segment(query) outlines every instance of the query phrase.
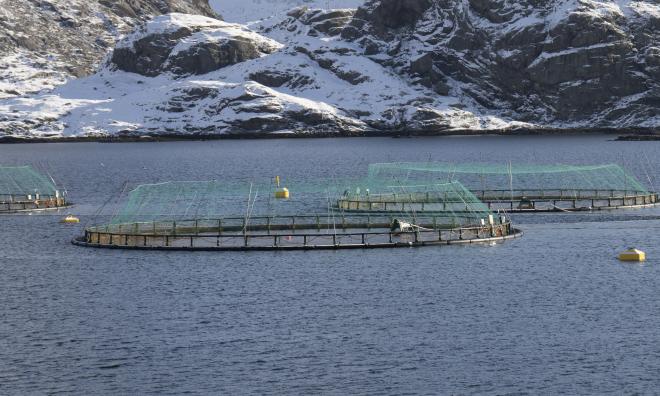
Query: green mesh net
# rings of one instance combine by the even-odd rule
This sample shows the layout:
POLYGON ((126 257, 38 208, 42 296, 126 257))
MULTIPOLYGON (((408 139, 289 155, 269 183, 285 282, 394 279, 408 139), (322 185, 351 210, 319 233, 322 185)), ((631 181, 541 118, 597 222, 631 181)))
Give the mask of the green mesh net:
POLYGON ((561 191, 567 195, 576 194, 581 191, 609 191, 609 196, 622 196, 636 193, 645 194, 650 193, 638 180, 616 164, 593 165, 587 166, 563 165, 488 164, 481 163, 473 164, 429 163, 381 163, 369 165, 368 182, 375 185, 393 182, 404 184, 430 184, 454 181, 459 181, 466 187, 481 197, 483 191, 521 192, 548 191, 561 191))
POLYGON ((492 213, 488 207, 458 181, 452 181, 445 183, 414 184, 416 183, 399 184, 394 181, 386 182, 379 182, 370 178, 368 181, 354 185, 350 188, 345 190, 338 200, 338 208, 348 211, 390 212, 415 215, 417 213, 437 213, 447 218, 478 219, 486 218, 492 213))
POLYGON ((231 216, 256 216, 315 213, 328 208, 332 198, 336 195, 335 187, 303 183, 282 183, 279 188, 274 180, 249 183, 241 183, 213 180, 215 181, 183 181, 141 185, 129 192, 125 203, 113 219, 113 223, 119 223, 161 220, 207 219, 231 216), (290 191, 288 199, 277 199, 274 193, 285 188, 290 191))
POLYGON ((39 173, 29 166, 23 166, 19 167, 0 167, 0 196, 24 196, 38 194, 45 196, 54 196, 56 193, 56 187, 51 178, 39 173))
POLYGON ((353 213, 365 209, 365 203, 375 202, 368 210, 374 212, 381 212, 409 219, 417 216, 417 211, 436 213, 436 221, 446 224, 476 224, 487 218, 492 212, 471 192, 456 181, 426 185, 387 183, 370 184, 368 180, 324 180, 312 183, 283 182, 280 187, 273 181, 240 184, 217 181, 188 181, 141 185, 129 192, 124 203, 112 220, 113 224, 194 219, 205 220, 241 216, 245 217, 302 215, 339 216, 348 212, 353 213), (290 194, 288 199, 276 198, 277 193, 286 187, 290 194), (401 205, 401 199, 407 200, 401 205))

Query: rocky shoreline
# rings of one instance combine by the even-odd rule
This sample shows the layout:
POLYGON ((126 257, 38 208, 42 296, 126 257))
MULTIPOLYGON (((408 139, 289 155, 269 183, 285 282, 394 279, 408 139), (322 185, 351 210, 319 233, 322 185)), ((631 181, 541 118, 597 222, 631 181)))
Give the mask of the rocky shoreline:
POLYGON ((53 143, 90 142, 105 143, 192 141, 225 140, 280 139, 305 139, 373 137, 407 138, 422 137, 482 136, 582 136, 586 134, 595 135, 608 135, 617 136, 614 141, 651 141, 660 140, 660 128, 637 128, 633 129, 599 128, 560 129, 556 128, 522 128, 514 130, 506 129, 480 130, 465 129, 445 131, 346 131, 326 132, 303 132, 263 133, 257 132, 246 134, 208 134, 166 133, 154 135, 138 135, 134 134, 95 136, 42 137, 22 136, 0 136, 0 144, 53 143))

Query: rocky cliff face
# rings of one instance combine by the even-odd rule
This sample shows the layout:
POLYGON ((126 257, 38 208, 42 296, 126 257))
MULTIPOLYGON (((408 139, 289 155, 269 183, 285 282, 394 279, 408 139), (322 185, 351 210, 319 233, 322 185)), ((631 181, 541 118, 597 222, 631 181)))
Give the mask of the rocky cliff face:
POLYGON ((156 18, 146 24, 120 43, 113 52, 110 61, 112 66, 124 71, 152 77, 168 72, 178 76, 193 74, 205 74, 227 66, 258 58, 278 50, 281 45, 248 29, 241 25, 226 23, 216 19, 195 17, 188 14, 175 13, 156 18))
MULTIPOLYGON (((298 8, 246 26, 197 15, 174 13, 152 19, 119 42, 96 75, 67 83, 53 91, 0 101, 0 126, 5 134, 34 135, 205 133, 351 132, 355 131, 483 129, 524 127, 660 127, 660 6, 649 1, 619 0, 488 1, 478 0, 371 0, 358 9, 329 10, 298 8)), ((199 14, 209 13, 204 4, 188 2, 199 14)))
POLYGON ((208 4, 207 0, 12 0, 0 0, 0 98, 51 88, 71 78, 86 76, 96 71, 100 62, 114 46, 117 39, 153 16, 173 12, 180 12, 213 16, 217 16, 208 4))
POLYGON ((359 10, 351 25, 342 32, 343 38, 361 43, 366 55, 377 54, 380 63, 407 75, 414 81, 433 89, 441 95, 451 94, 468 96, 485 109, 499 111, 504 116, 535 123, 579 123, 586 120, 600 124, 641 123, 658 115, 658 100, 660 93, 658 74, 660 31, 660 6, 653 1, 594 1, 588 0, 520 1, 384 0, 371 2, 359 10))

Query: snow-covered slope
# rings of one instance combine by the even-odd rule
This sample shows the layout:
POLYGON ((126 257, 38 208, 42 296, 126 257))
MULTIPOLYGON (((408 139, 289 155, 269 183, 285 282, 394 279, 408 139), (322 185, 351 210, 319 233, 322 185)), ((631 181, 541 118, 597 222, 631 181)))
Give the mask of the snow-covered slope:
POLYGON ((491 2, 482 0, 373 0, 358 9, 329 10, 298 8, 273 16, 245 25, 176 13, 156 18, 124 38, 95 75, 71 81, 51 91, 0 100, 0 133, 35 136, 183 133, 194 134, 304 132, 308 133, 401 130, 501 129, 521 126, 574 128, 595 127, 660 127, 660 7, 648 1, 555 0, 539 5, 533 0, 491 2))
POLYGON ((211 7, 217 12, 222 15, 224 20, 230 22, 245 23, 249 23, 267 18, 273 17, 277 18, 291 9, 300 6, 306 6, 310 8, 337 9, 356 8, 364 4, 364 0, 210 0, 211 7))
POLYGON ((112 48, 119 37, 153 16, 174 11, 214 16, 206 0, 134 0, 130 1, 86 0, 0 0, 0 99, 26 93, 47 90, 64 83, 70 79, 88 75, 96 71, 101 61, 112 48))

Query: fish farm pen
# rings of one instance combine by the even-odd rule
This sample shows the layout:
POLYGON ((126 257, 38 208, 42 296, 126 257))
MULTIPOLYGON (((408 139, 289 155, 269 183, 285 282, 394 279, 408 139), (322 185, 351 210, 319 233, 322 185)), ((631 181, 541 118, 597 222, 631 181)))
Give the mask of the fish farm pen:
POLYGON ((158 250, 288 250, 382 248, 494 242, 515 238, 522 235, 505 216, 497 216, 471 194, 460 208, 448 206, 446 210, 422 215, 405 211, 382 214, 345 213, 330 203, 337 198, 330 191, 302 186, 290 186, 283 195, 284 188, 268 184, 234 189, 221 181, 204 182, 174 182, 139 186, 128 194, 127 202, 108 224, 86 227, 83 235, 72 242, 77 245, 89 247, 158 250))
POLYGON ((65 195, 60 192, 52 179, 44 175, 39 173, 29 166, 21 166, 19 167, 0 167, 0 214, 57 209, 69 206, 65 195))
POLYGON ((524 165, 417 163, 383 163, 369 165, 369 175, 362 185, 348 189, 337 201, 337 207, 350 212, 387 212, 391 210, 411 210, 423 212, 441 210, 447 205, 460 205, 463 198, 444 190, 448 183, 458 181, 492 211, 523 212, 579 211, 642 207, 658 204, 658 194, 647 189, 633 176, 614 164, 586 166, 556 165, 524 165))

